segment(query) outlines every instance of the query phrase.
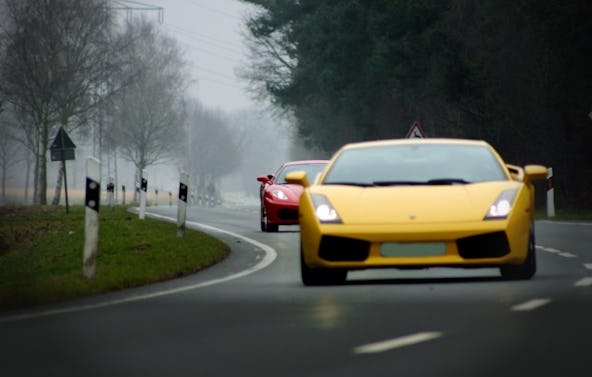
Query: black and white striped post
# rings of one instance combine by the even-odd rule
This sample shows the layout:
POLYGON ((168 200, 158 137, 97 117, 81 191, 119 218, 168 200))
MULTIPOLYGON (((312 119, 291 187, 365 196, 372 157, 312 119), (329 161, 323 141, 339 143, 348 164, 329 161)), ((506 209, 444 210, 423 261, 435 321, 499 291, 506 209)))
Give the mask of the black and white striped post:
POLYGON ((96 262, 98 251, 99 225, 99 211, 100 197, 101 193, 100 188, 101 162, 97 159, 93 157, 89 157, 86 164, 87 176, 86 180, 85 219, 85 239, 83 257, 83 273, 86 278, 91 278, 95 276, 96 272, 96 262))
POLYGON ((555 217, 555 213, 554 192, 553 171, 552 167, 548 167, 547 178, 547 217, 555 217))
POLYGON ((185 232, 186 224, 186 212, 188 191, 188 187, 187 183, 188 179, 188 174, 184 172, 181 173, 180 181, 178 198, 177 228, 177 237, 183 237, 185 232))
POLYGON ((109 209, 113 209, 114 205, 114 201, 115 187, 113 181, 113 177, 109 177, 109 180, 107 184, 107 201, 108 207, 109 209))
POLYGON ((145 171, 142 171, 141 177, 140 196, 140 205, 139 218, 143 220, 144 218, 145 220, 146 204, 146 199, 148 182, 146 178, 144 177, 146 176, 145 171))

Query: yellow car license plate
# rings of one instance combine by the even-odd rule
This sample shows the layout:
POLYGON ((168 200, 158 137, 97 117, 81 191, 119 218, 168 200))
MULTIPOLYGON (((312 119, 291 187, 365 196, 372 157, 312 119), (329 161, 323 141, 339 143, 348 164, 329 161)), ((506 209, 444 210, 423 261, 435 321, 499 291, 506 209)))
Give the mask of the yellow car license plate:
POLYGON ((423 242, 421 243, 383 243, 380 249, 381 255, 387 257, 412 257, 433 256, 444 255, 446 251, 446 244, 442 242, 423 242))

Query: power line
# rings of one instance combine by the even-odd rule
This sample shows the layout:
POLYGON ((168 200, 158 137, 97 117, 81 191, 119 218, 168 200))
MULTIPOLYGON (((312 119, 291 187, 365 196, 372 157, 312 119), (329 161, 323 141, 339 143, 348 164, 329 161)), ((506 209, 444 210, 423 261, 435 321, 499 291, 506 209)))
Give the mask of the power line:
POLYGON ((227 55, 223 55, 208 49, 189 43, 185 42, 184 45, 187 48, 193 50, 201 51, 207 53, 209 57, 214 57, 231 62, 235 62, 237 61, 237 57, 232 57, 227 55))
POLYGON ((224 46, 226 45, 230 46, 231 43, 210 37, 204 34, 199 33, 195 32, 176 26, 169 24, 165 24, 165 28, 166 28, 174 33, 179 34, 185 37, 205 43, 225 50, 239 55, 243 55, 243 52, 232 47, 238 47, 236 44, 231 47, 224 46))
POLYGON ((226 82, 213 78, 206 76, 201 76, 197 78, 198 83, 203 80, 211 82, 229 87, 230 87, 243 90, 244 88, 239 85, 240 84, 226 82))
POLYGON ((219 72, 217 72, 213 70, 211 70, 202 66, 196 65, 195 67, 203 71, 205 71, 218 76, 224 78, 228 80, 236 80, 236 78, 235 77, 231 77, 219 72))
POLYGON ((194 6, 204 9, 211 12, 217 13, 236 20, 240 19, 235 15, 224 11, 200 4, 195 1, 191 0, 186 0, 186 1, 194 6))

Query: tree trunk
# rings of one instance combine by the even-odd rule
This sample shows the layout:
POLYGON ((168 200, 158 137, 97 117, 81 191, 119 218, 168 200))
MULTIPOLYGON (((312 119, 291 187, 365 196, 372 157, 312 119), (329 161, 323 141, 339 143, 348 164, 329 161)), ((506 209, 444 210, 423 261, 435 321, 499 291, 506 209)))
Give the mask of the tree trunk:
POLYGON ((6 199, 6 188, 7 174, 8 170, 7 165, 5 161, 3 161, 2 166, 2 193, 1 197, 2 199, 6 199))
POLYGON ((40 129, 40 134, 38 139, 37 152, 37 167, 36 174, 34 204, 43 205, 47 205, 47 192, 46 194, 47 186, 47 162, 46 158, 48 134, 48 127, 45 123, 40 129))
POLYGON ((58 176, 54 193, 54 197, 52 203, 52 205, 59 205, 61 197, 62 185, 64 177, 65 162, 61 161, 59 167, 60 165, 58 172, 58 176))
POLYGON ((27 152, 26 165, 25 188, 24 199, 25 203, 29 202, 28 201, 29 187, 30 179, 31 161, 29 152, 28 154, 27 152))

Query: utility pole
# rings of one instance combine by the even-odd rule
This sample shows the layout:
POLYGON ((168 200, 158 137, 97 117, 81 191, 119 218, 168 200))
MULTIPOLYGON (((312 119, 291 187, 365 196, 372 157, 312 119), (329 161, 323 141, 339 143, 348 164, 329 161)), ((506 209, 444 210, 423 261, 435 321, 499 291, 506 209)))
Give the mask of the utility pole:
POLYGON ((127 20, 131 18, 134 11, 158 11, 158 20, 161 25, 164 20, 164 8, 162 7, 156 6, 135 1, 127 0, 111 0, 112 5, 109 9, 120 10, 124 10, 127 16, 127 20))

